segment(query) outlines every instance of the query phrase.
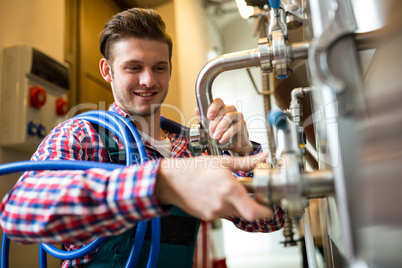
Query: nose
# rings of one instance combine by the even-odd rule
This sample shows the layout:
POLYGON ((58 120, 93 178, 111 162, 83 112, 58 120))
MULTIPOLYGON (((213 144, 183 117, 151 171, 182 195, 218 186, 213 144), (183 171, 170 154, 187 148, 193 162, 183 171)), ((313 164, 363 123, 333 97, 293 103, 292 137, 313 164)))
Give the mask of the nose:
POLYGON ((152 69, 148 68, 144 68, 143 72, 141 72, 139 80, 139 82, 141 86, 152 87, 155 85, 155 80, 154 75, 152 69))

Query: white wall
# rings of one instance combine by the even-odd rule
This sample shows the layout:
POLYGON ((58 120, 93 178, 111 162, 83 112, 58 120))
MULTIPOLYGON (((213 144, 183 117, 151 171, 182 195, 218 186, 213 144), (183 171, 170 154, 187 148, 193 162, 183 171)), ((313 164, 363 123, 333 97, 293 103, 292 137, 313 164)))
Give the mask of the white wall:
MULTIPOLYGON (((2 67, 3 61, 3 49, 6 47, 21 44, 30 45, 40 50, 59 61, 64 61, 64 23, 65 9, 64 0, 0 0, 0 62, 2 67)), ((12 243, 11 247, 10 262, 10 267, 39 267, 37 246, 23 246, 12 243)), ((17 161, 29 160, 31 154, 21 153, 8 149, 0 148, 0 164, 17 161)), ((0 194, 1 198, 11 189, 19 175, 0 176, 0 194)), ((49 267, 60 267, 60 262, 49 258, 49 267)), ((0 72, 0 86, 3 78, 1 70, 0 72)))

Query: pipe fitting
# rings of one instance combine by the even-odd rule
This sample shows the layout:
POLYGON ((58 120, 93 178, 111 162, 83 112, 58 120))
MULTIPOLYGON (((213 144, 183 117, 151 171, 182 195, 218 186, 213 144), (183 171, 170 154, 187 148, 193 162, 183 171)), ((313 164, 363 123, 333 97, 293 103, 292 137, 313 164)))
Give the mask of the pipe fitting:
POLYGON ((301 103, 300 98, 303 97, 312 91, 313 90, 309 87, 304 88, 300 87, 301 88, 296 88, 292 90, 291 95, 291 100, 290 104, 289 109, 291 116, 292 121, 296 124, 300 126, 302 126, 303 107, 301 103))
MULTIPOLYGON (((193 149, 196 154, 201 154, 205 153, 206 150, 208 150, 209 138, 208 132, 203 128, 202 127, 199 121, 193 123, 190 128, 189 135, 190 143, 193 149)), ((230 144, 230 140, 229 142, 222 144, 217 144, 218 148, 221 150, 226 151, 231 149, 230 144)))
POLYGON ((254 194, 257 200, 267 205, 268 206, 279 205, 288 212, 290 217, 293 217, 302 215, 306 200, 302 195, 302 185, 299 166, 299 162, 294 154, 290 154, 283 156, 278 163, 278 167, 273 168, 261 167, 261 166, 254 169, 254 178, 253 180, 254 194))
POLYGON ((286 21, 286 12, 282 9, 279 8, 277 9, 272 8, 269 13, 269 20, 268 35, 271 41, 272 39, 272 33, 276 31, 278 31, 282 32, 285 38, 287 39, 288 35, 288 33, 286 21))
POLYGON ((284 33, 281 31, 277 30, 272 32, 272 49, 273 59, 272 63, 275 67, 275 72, 277 77, 281 79, 286 78, 288 75, 288 61, 287 48, 286 46, 284 33))
MULTIPOLYGON (((274 168, 270 168, 265 164, 258 166, 254 169, 253 186, 252 194, 254 192, 255 199, 268 206, 279 205, 286 209, 291 217, 297 216, 301 216, 307 203, 307 199, 314 198, 319 198, 334 194, 334 178, 331 171, 324 170, 305 173, 300 173, 298 162, 292 155, 285 155, 278 167, 274 168)), ((250 183, 248 180, 248 190, 250 187, 250 183)))
POLYGON ((266 74, 268 73, 272 73, 273 69, 272 62, 272 49, 269 45, 269 41, 268 38, 260 38, 258 42, 258 50, 260 57, 260 65, 262 73, 266 74))

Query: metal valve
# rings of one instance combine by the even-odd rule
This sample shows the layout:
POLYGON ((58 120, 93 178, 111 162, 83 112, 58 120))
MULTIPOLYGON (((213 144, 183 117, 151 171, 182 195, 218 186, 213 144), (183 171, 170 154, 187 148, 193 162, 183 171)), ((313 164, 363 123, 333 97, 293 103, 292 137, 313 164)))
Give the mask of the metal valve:
POLYGON ((193 149, 196 154, 201 154, 205 152, 206 150, 210 150, 210 142, 213 142, 215 146, 222 151, 226 151, 231 149, 231 145, 230 141, 226 143, 222 144, 210 138, 209 135, 208 131, 204 128, 202 127, 201 122, 197 121, 191 125, 189 136, 190 138, 190 143, 193 149))
POLYGON ((189 136, 190 138, 190 143, 195 153, 200 154, 204 153, 207 150, 208 146, 208 134, 206 130, 202 128, 202 127, 199 121, 197 121, 191 125, 189 136))

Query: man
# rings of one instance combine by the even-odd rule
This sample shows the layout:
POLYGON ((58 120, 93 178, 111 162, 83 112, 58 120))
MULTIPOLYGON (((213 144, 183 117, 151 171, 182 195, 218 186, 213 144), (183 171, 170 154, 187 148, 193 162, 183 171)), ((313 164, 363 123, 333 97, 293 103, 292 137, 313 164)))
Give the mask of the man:
MULTIPOLYGON (((105 170, 28 172, 24 174, 14 188, 3 200, 1 223, 4 231, 11 239, 22 242, 58 243, 64 241, 68 250, 76 249, 100 236, 110 236, 109 240, 97 250, 84 258, 64 262, 62 267, 124 267, 135 232, 135 226, 138 221, 160 216, 162 224, 161 247, 158 267, 192 267, 194 248, 199 222, 196 218, 211 220, 221 217, 230 218, 239 228, 249 231, 269 232, 280 229, 283 224, 283 211, 277 207, 273 211, 259 204, 249 197, 244 187, 233 178, 232 171, 250 171, 257 162, 263 161, 266 157, 265 152, 243 158, 225 157, 205 157, 201 159, 205 164, 199 164, 201 158, 192 158, 187 137, 160 127, 160 107, 167 95, 172 67, 172 41, 165 31, 165 24, 155 11, 135 8, 115 15, 105 26, 100 38, 100 49, 103 57, 100 62, 100 70, 104 79, 111 84, 115 102, 109 109, 132 120, 146 142, 149 161, 146 165, 135 165, 110 172, 105 170), (184 157, 189 161, 184 169, 179 166, 184 157)), ((105 162, 111 161, 95 127, 85 120, 70 119, 56 127, 44 140, 32 157, 34 161, 53 159, 83 160, 105 162)), ((208 109, 208 117, 211 121, 211 133, 214 139, 225 142, 232 138, 234 142, 232 153, 238 155, 257 154, 261 148, 255 150, 249 140, 245 122, 240 113, 220 100, 215 100, 208 109)), ((138 267, 143 267, 146 260, 146 252, 141 254, 138 267)))

